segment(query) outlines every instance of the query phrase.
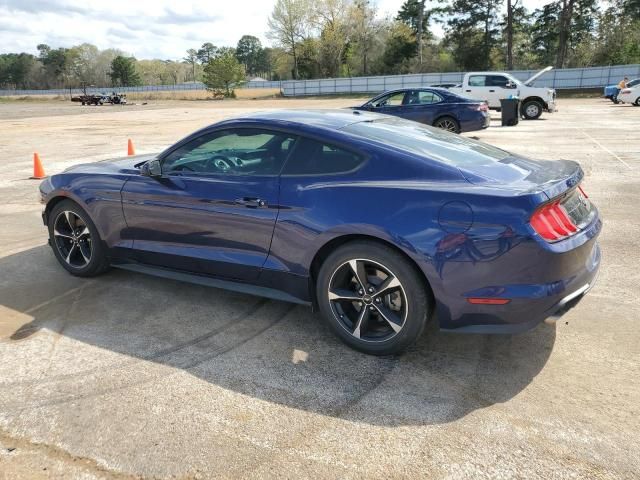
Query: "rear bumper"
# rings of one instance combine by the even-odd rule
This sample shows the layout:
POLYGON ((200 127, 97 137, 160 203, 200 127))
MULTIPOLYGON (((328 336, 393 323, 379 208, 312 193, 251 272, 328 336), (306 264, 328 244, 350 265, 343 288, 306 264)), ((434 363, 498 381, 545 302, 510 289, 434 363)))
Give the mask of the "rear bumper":
POLYGON ((489 113, 487 112, 486 114, 474 116, 474 119, 462 120, 461 123, 461 132, 468 132, 480 130, 488 128, 490 126, 491 120, 489 113))
POLYGON ((530 275, 527 283, 495 283, 485 287, 461 292, 455 301, 437 302, 437 313, 442 330, 464 333, 494 333, 511 334, 526 331, 548 319, 548 323, 552 323, 578 304, 595 283, 600 265, 601 254, 597 239, 593 238, 587 243, 558 255, 549 253, 538 256, 536 265, 526 269, 525 264, 519 264, 519 271, 534 274, 544 282, 538 283, 530 282, 534 279, 530 275), (465 300, 472 297, 492 297, 509 299, 509 303, 502 305, 471 305, 465 300), (552 275, 544 275, 547 271, 552 275))

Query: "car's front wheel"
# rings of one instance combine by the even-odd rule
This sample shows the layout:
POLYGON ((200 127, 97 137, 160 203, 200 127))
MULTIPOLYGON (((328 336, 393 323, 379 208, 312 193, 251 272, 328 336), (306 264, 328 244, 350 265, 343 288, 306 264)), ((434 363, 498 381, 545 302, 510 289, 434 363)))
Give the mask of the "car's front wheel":
POLYGON ((320 310, 334 332, 346 343, 352 347, 368 354, 385 355, 400 353, 416 340, 424 330, 430 310, 428 288, 416 268, 402 255, 390 247, 370 241, 360 241, 346 244, 336 250, 322 264, 316 282, 316 293, 320 310))
POLYGON ((62 266, 73 275, 85 277, 98 275, 107 269, 109 265, 105 250, 97 230, 94 224, 86 212, 75 202, 68 200, 63 200, 54 207, 48 217, 48 226, 51 246, 57 259, 62 266))
POLYGON ((534 120, 540 117, 543 111, 543 106, 539 101, 531 100, 533 101, 528 101, 523 104, 522 109, 522 115, 525 119, 530 120, 534 120))

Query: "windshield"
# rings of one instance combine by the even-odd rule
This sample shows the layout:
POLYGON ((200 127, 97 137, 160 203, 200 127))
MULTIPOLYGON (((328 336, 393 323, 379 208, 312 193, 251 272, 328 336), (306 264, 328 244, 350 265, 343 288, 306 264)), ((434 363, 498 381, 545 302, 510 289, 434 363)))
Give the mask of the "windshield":
POLYGON ((630 81, 625 85, 628 87, 632 87, 636 86, 640 84, 640 79, 635 79, 631 81, 630 81))
POLYGON ((350 133, 425 157, 458 167, 488 165, 504 159, 510 157, 510 153, 495 147, 455 134, 419 123, 392 117, 360 122, 348 125, 341 130, 350 133))

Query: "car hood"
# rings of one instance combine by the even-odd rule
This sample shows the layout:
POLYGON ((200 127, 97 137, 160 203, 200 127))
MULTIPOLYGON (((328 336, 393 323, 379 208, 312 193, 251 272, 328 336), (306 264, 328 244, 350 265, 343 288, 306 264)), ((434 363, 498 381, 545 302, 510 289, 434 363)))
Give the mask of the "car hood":
POLYGON ((105 160, 96 162, 75 165, 66 169, 64 173, 86 173, 109 174, 129 174, 138 173, 139 169, 135 167, 152 159, 156 158, 157 154, 145 154, 105 160))
POLYGON ((553 66, 548 66, 546 67, 535 74, 524 82, 525 85, 529 86, 537 79, 545 73, 553 69, 553 66))
POLYGON ((482 165, 469 165, 459 168, 461 172, 470 183, 481 185, 489 185, 493 188, 506 189, 523 193, 545 193, 550 199, 579 183, 583 176, 583 171, 577 162, 566 160, 556 160, 552 161, 536 160, 513 155, 498 161, 488 162, 482 165))

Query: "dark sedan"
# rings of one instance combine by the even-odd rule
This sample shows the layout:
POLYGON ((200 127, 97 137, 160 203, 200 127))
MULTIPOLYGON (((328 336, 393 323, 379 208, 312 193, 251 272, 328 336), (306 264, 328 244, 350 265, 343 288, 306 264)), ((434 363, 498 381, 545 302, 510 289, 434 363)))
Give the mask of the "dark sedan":
POLYGON ((388 91, 372 99, 361 106, 352 108, 358 110, 364 110, 391 115, 433 126, 456 133, 480 130, 490 126, 490 116, 486 102, 465 98, 442 88, 413 88, 388 91))
POLYGON ((273 111, 220 122, 192 134, 161 153, 75 166, 42 182, 40 189, 53 254, 72 275, 88 277, 102 273, 110 266, 316 306, 339 337, 353 347, 372 354, 390 354, 406 349, 423 331, 429 317, 435 316, 441 328, 466 332, 519 332, 575 305, 593 284, 601 259, 596 239, 602 226, 597 211, 581 189, 582 169, 573 161, 534 161, 445 131, 385 115, 348 111, 273 111))

